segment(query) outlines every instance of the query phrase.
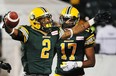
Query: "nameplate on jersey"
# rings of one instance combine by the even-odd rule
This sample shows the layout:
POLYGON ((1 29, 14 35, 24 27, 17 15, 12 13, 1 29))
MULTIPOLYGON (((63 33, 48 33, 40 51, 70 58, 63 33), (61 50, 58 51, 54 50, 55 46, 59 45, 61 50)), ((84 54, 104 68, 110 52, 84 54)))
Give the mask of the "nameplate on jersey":
POLYGON ((74 40, 64 40, 64 42, 74 42, 74 40))
POLYGON ((76 40, 84 40, 84 36, 76 36, 76 40))
POLYGON ((49 36, 42 36, 42 38, 52 38, 49 36))
POLYGON ((57 35, 58 33, 58 31, 52 31, 51 34, 53 35, 57 35))

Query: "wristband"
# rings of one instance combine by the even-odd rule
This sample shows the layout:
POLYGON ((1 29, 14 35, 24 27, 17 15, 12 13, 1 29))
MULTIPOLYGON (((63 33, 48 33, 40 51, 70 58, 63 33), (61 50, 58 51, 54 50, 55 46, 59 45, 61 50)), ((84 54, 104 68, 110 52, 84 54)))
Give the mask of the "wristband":
POLYGON ((14 33, 14 28, 13 28, 11 33, 8 34, 11 35, 14 33))
POLYGON ((82 61, 78 61, 77 64, 79 68, 81 68, 83 64, 83 62, 82 61))
POLYGON ((69 30, 71 34, 69 38, 68 39, 72 38, 73 37, 73 33, 72 29, 66 29, 69 30))
POLYGON ((79 67, 80 69, 83 65, 83 62, 81 61, 77 61, 76 64, 75 68, 79 67))
POLYGON ((94 23, 95 23, 94 18, 93 18, 88 21, 88 22, 91 27, 94 23))

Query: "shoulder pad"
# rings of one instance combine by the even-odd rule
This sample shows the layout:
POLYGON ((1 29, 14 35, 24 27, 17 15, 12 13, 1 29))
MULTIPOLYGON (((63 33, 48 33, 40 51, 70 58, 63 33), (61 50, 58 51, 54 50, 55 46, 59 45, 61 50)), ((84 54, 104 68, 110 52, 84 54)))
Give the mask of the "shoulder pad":
POLYGON ((84 31, 88 33, 93 33, 91 29, 92 28, 89 28, 84 31))
POLYGON ((21 29, 19 28, 23 27, 27 29, 31 26, 25 25, 19 25, 18 29, 21 29))

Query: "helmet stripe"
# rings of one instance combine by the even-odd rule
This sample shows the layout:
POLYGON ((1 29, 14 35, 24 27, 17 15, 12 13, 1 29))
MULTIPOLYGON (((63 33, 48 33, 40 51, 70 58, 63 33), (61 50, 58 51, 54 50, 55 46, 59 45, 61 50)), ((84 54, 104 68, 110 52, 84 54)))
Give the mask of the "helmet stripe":
POLYGON ((47 10, 45 8, 41 7, 39 8, 41 8, 43 12, 47 12, 47 10))
POLYGON ((70 6, 69 8, 68 6, 67 13, 68 14, 72 13, 71 12, 72 6, 70 6))

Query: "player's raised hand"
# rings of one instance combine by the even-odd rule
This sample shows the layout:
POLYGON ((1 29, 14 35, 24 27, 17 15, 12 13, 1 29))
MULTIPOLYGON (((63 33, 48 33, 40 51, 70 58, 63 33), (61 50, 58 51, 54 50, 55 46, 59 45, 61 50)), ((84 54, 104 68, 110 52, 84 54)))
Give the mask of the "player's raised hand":
POLYGON ((111 13, 109 11, 105 11, 101 10, 103 11, 98 11, 98 13, 96 14, 94 19, 96 23, 101 23, 102 22, 106 23, 109 22, 110 18, 111 20, 111 13))

